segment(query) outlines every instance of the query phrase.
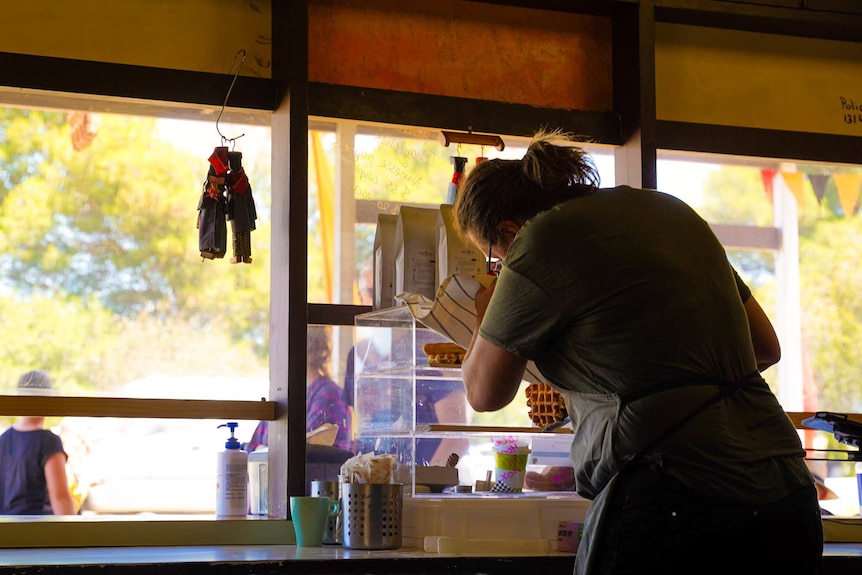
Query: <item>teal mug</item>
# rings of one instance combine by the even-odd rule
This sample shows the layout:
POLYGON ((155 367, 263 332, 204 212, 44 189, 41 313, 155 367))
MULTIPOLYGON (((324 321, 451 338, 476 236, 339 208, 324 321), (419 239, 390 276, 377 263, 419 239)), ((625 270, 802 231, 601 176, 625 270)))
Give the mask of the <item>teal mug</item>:
POLYGON ((320 547, 323 543, 323 534, 329 517, 337 515, 340 509, 340 502, 324 496, 291 496, 290 501, 290 507, 291 517, 296 537, 296 544, 300 547, 320 547))

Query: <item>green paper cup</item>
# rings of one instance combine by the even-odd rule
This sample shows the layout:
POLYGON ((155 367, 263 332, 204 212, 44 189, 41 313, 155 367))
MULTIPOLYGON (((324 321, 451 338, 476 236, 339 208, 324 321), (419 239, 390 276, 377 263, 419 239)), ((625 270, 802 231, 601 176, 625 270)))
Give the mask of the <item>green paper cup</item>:
POLYGON ((495 483, 505 485, 510 491, 521 491, 523 487, 530 450, 528 446, 515 440, 496 440, 493 447, 495 458, 495 483))

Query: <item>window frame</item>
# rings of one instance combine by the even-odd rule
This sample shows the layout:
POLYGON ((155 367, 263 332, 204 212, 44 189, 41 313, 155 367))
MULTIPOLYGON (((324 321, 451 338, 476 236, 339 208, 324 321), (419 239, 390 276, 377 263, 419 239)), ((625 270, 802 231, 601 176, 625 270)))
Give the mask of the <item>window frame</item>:
MULTIPOLYGON (((308 83, 307 57, 306 2, 273 5, 273 80, 239 77, 227 112, 258 118, 263 110, 274 129, 279 129, 278 158, 286 163, 302 167, 302 151, 294 151, 308 132, 308 114, 406 124, 412 123, 462 130, 469 126, 486 131, 525 135, 539 125, 563 125, 581 133, 594 134, 608 144, 627 145, 631 155, 632 172, 649 173, 656 146, 670 149, 829 161, 862 164, 860 138, 666 122, 654 118, 654 88, 648 55, 654 47, 654 16, 644 17, 642 34, 620 35, 620 48, 626 48, 626 37, 640 43, 615 61, 615 85, 619 85, 620 109, 606 112, 547 110, 439 96, 407 95, 379 90, 308 83), (627 120, 624 132, 620 114, 627 120)), ((0 62, 8 73, 9 88, 0 87, 0 100, 14 97, 20 106, 38 107, 67 97, 67 108, 110 105, 138 115, 147 107, 156 115, 169 114, 195 118, 212 117, 222 102, 226 77, 222 75, 0 53, 0 62), (57 94, 65 89, 79 94, 57 94)), ((267 543, 262 539, 251 541, 242 533, 253 523, 284 528, 286 521, 243 522, 240 530, 237 522, 197 522, 195 529, 183 522, 101 522, 92 530, 101 534, 84 538, 78 525, 61 532, 79 518, 63 518, 42 522, 24 522, 0 518, 0 545, 14 547, 87 546, 148 544, 131 525, 147 525, 151 541, 176 526, 184 534, 169 538, 166 544, 267 543), (207 533, 196 543, 190 540, 189 532, 207 533)), ((301 303, 295 289, 278 310, 283 320, 291 309, 298 317, 290 318, 275 351, 288 354, 288 348, 301 349, 305 335, 300 325, 310 323, 352 325, 352 316, 366 309, 354 306, 301 303)), ((797 17, 797 11, 773 12, 774 18, 751 18, 750 9, 741 8, 721 21, 742 29, 754 23, 773 32, 791 29, 798 35, 818 34, 858 39, 859 17, 849 26, 832 26, 821 18, 797 17), (818 20, 817 32, 811 32, 811 20, 818 20)), ((710 18, 711 10, 656 11, 657 20, 685 20, 697 26, 710 18)), ((303 177, 281 172, 279 186, 303 194, 303 177)), ((269 398, 276 420, 285 418, 287 395, 269 398)), ((46 398, 45 409, 59 416, 65 398, 46 398)), ((295 211, 284 205, 278 215, 280 222, 294 221, 295 211)), ((0 396, 1 404, 30 409, 17 398, 0 396)), ((222 404, 200 406, 203 411, 240 408, 245 406, 222 404)), ((105 404, 107 411, 100 415, 113 415, 123 404, 105 404)), ((291 206, 307 205, 307 196, 291 199, 291 206)), ((288 438, 280 435, 276 439, 287 455, 288 438)), ((622 21, 638 7, 624 6, 622 21)), ((831 18, 832 24, 846 23, 847 15, 831 18)), ((790 414, 798 428, 803 414, 790 414)), ((291 490, 304 482, 304 478, 291 482, 291 490)), ((235 118, 237 123, 251 123, 248 118, 235 118)), ((286 460, 278 473, 288 473, 286 460)), ((288 487, 285 476, 278 487, 288 487)), ((274 386, 288 382, 286 376, 274 386)), ((300 368, 291 367, 291 376, 300 368)), ((287 358, 277 365, 286 366, 287 358)))

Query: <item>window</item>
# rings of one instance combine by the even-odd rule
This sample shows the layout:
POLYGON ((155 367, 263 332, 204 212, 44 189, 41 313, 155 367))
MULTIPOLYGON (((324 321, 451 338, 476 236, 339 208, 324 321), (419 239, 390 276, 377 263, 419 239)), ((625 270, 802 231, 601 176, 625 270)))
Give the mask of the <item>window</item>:
MULTIPOLYGON (((814 411, 859 412, 862 399, 858 378, 862 354, 857 344, 862 326, 861 303, 862 276, 853 264, 862 254, 857 200, 862 182, 862 170, 859 166, 793 163, 764 159, 667 154, 658 162, 659 188, 684 199, 712 224, 728 251, 729 257, 775 325, 782 348, 782 360, 763 374, 787 411, 814 411)), ((841 496, 838 502, 823 502, 836 514, 857 514, 858 510, 857 487, 852 464, 834 461, 820 471, 832 489, 841 496)), ((828 457, 826 449, 847 449, 824 433, 803 432, 803 440, 811 458, 828 457)))
MULTIPOLYGON (((95 399, 112 397, 239 402, 221 409, 217 405, 163 419, 149 419, 145 410, 130 418, 49 418, 48 424, 67 435, 72 467, 83 491, 94 490, 85 513, 208 513, 204 497, 195 502, 158 489, 125 505, 108 499, 111 484, 133 486, 144 470, 164 466, 165 448, 177 463, 175 475, 147 475, 148 486, 187 475, 202 486, 207 474, 204 452, 214 455, 223 445, 220 414, 240 409, 238 438, 248 442, 257 422, 274 414, 257 404, 268 393, 270 192, 269 127, 221 123, 222 134, 239 136, 228 148, 239 151, 252 188, 257 219, 250 235, 252 264, 230 263, 230 244, 225 258, 202 259, 196 222, 211 155, 221 142, 211 122, 49 109, 0 108, 0 152, 5 156, 0 181, 0 309, 8 329, 16 334, 0 353, 0 394, 16 395, 17 375, 34 368, 50 371, 58 395, 95 399), (118 439, 141 456, 113 476, 105 470, 105 452, 116 452, 118 439), (88 441, 100 451, 85 465, 88 441), (150 449, 154 458, 148 463, 141 454, 150 449)), ((659 160, 659 187, 686 200, 712 224, 736 266, 776 324, 785 356, 765 375, 788 411, 822 409, 853 412, 862 400, 856 384, 859 279, 846 261, 855 261, 859 231, 854 200, 862 172, 858 167, 791 164, 762 160, 667 154, 659 160)), ((316 119, 309 134, 309 215, 308 258, 310 303, 368 305, 369 263, 378 215, 409 205, 436 207, 444 201, 454 172, 452 156, 467 157, 466 170, 480 157, 521 158, 527 139, 507 138, 504 151, 464 145, 441 146, 434 131, 316 119)), ((344 387, 354 332, 350 325, 328 325, 332 348, 328 372, 337 386, 344 387)), ((614 185, 612 148, 586 145, 597 163, 604 187, 614 185)), ((522 412, 517 402, 499 413, 477 414, 484 424, 504 424, 522 412)), ((155 403, 153 409, 178 409, 179 403, 155 403)), ((101 415, 113 415, 109 404, 101 415)))
MULTIPOLYGON (((269 127, 221 123, 225 135, 244 135, 232 144, 250 181, 257 215, 251 241, 253 264, 230 264, 230 250, 223 259, 203 259, 199 248, 198 209, 210 164, 207 160, 221 140, 212 122, 51 109, 0 108, 0 271, 0 313, 9 332, 15 334, 0 353, 0 394, 20 395, 15 383, 23 372, 36 369, 48 372, 54 384, 49 395, 99 399, 117 398, 167 400, 150 408, 128 403, 103 403, 104 415, 140 408, 139 418, 49 417, 45 425, 60 433, 70 457, 67 469, 85 514, 214 513, 214 457, 227 438, 215 414, 240 420, 238 435, 245 442, 260 416, 245 419, 217 402, 251 402, 252 412, 267 414, 259 404, 269 391, 269 127), (211 400, 197 413, 169 400, 211 400), (146 419, 147 411, 165 418, 146 419)), ((98 412, 95 403, 63 403, 98 412)), ((5 414, 0 417, 4 430, 16 418, 5 414)))
MULTIPOLYGON (((320 120, 312 123, 309 147, 309 302, 371 305, 372 273, 372 254, 378 214, 396 214, 402 205, 436 208, 445 201, 455 170, 455 157, 463 158, 465 174, 482 158, 519 159, 524 155, 529 139, 505 137, 505 148, 499 151, 492 147, 464 144, 440 145, 439 132, 412 127, 369 125, 320 120)), ((352 326, 336 327, 333 331, 336 382, 345 382, 346 360, 354 343, 352 326)), ((604 185, 614 186, 613 148, 608 146, 585 145, 595 161, 604 185)), ((494 418, 493 413, 480 416, 494 418)))
MULTIPOLYGON (((251 263, 230 263, 231 244, 224 258, 202 257, 197 215, 215 148, 224 144, 209 121, 49 109, 9 108, 0 111, 0 145, 7 160, 2 176, 0 222, 0 304, 9 327, 20 335, 3 351, 1 393, 15 396, 17 375, 33 368, 48 371, 55 383, 54 394, 73 397, 256 402, 268 393, 270 177, 268 127, 222 123, 220 133, 237 138, 226 147, 242 154, 242 164, 251 185, 257 217, 251 236, 251 263)), ((324 123, 310 132, 309 270, 311 302, 367 305, 367 266, 378 212, 392 213, 402 205, 439 206, 445 199, 453 174, 452 155, 463 154, 471 164, 479 157, 521 157, 525 140, 512 139, 505 151, 472 146, 441 147, 435 132, 395 127, 364 127, 343 123, 324 123), (347 163, 353 170, 336 169, 347 163)), ((210 514, 215 500, 206 496, 213 466, 206 463, 224 444, 223 418, 214 418, 208 407, 195 414, 180 412, 169 418, 149 418, 145 409, 134 417, 107 417, 127 405, 87 403, 97 417, 50 417, 46 424, 61 433, 71 456, 69 470, 86 515, 210 514), (177 465, 164 465, 166 450, 177 465)), ((347 355, 354 339, 351 325, 333 325, 329 373, 338 386, 344 386, 347 355)), ((248 442, 260 417, 229 416, 240 423, 237 436, 248 442)), ((612 174, 612 157, 608 150, 596 147, 597 162, 612 174)), ((183 404, 156 403, 150 413, 164 415, 163 406, 175 409, 183 404)), ((4 428, 15 418, 4 416, 4 428)))

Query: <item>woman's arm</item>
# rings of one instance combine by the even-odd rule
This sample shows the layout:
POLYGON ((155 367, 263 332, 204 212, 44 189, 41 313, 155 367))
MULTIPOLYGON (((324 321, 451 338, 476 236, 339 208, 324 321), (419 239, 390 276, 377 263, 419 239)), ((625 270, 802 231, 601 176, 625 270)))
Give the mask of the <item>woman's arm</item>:
POLYGON ((751 337, 759 372, 764 370, 778 362, 781 357, 780 344, 775 331, 771 322, 753 295, 744 302, 744 306, 747 313, 751 337))
POLYGON ((66 459, 66 454, 61 451, 49 456, 44 465, 44 472, 46 480, 49 499, 51 504, 52 510, 55 515, 76 515, 75 506, 71 494, 65 469, 66 459))
POLYGON ((492 284, 489 288, 480 288, 475 297, 475 302, 477 313, 477 321, 473 332, 473 336, 462 363, 462 375, 467 393, 467 399, 472 408, 478 411, 493 411, 503 408, 515 398, 528 361, 484 339, 479 335, 479 328, 496 284, 492 284))

